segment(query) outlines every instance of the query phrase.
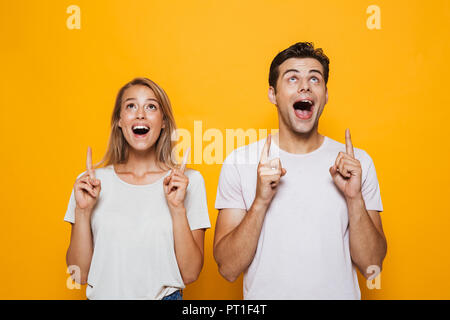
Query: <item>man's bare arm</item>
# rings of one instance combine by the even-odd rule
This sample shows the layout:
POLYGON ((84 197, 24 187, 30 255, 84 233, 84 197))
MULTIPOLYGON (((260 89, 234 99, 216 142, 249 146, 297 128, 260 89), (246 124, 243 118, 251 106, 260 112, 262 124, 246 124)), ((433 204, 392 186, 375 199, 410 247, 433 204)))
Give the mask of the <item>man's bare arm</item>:
POLYGON ((339 152, 335 164, 329 169, 334 182, 338 188, 343 194, 347 202, 349 222, 350 251, 353 262, 365 277, 371 279, 377 274, 368 274, 368 266, 377 266, 381 272, 382 263, 387 251, 387 245, 382 226, 380 217, 378 211, 367 211, 362 194, 362 169, 360 161, 355 158, 353 145, 349 129, 345 131, 346 152, 339 152))
POLYGON ((220 210, 216 224, 214 244, 214 255, 219 267, 219 271, 224 278, 232 282, 236 280, 242 272, 246 270, 251 263, 256 252, 258 242, 266 212, 277 190, 278 185, 282 176, 286 175, 286 170, 281 166, 281 162, 279 158, 269 160, 269 153, 271 141, 271 136, 269 135, 263 148, 257 170, 257 181, 256 192, 254 201, 249 210, 228 208, 220 210))
POLYGON ((365 278, 372 278, 376 274, 368 273, 368 268, 371 266, 378 266, 381 272, 383 261, 387 251, 387 242, 382 227, 381 218, 378 211, 366 210, 364 202, 361 198, 359 201, 348 202, 349 216, 349 225, 350 251, 352 260, 365 278))
POLYGON ((240 274, 246 270, 253 260, 255 254, 267 207, 263 204, 254 203, 248 211, 241 209, 224 209, 220 210, 216 224, 214 244, 214 255, 215 259, 218 264, 220 274, 229 281, 233 282, 238 278, 240 274))

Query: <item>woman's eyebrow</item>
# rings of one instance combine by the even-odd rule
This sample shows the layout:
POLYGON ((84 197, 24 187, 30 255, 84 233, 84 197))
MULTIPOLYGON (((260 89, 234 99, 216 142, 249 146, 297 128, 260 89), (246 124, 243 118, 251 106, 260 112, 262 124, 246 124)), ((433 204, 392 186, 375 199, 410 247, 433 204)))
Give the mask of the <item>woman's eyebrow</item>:
MULTIPOLYGON (((135 98, 130 97, 130 98, 125 99, 124 102, 126 102, 132 100, 138 100, 135 98)), ((146 101, 150 100, 153 101, 158 102, 158 100, 153 98, 150 98, 146 99, 146 101)))

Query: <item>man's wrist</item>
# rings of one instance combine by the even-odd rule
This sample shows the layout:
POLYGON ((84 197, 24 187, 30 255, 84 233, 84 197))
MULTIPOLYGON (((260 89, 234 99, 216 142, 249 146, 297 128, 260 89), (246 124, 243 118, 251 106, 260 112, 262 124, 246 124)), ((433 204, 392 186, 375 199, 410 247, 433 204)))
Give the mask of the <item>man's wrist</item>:
POLYGON ((348 212, 350 216, 358 216, 362 212, 366 210, 365 203, 364 198, 363 200, 362 194, 361 194, 354 197, 350 197, 346 198, 347 206, 348 208, 348 212))
POLYGON ((347 204, 361 204, 359 203, 364 202, 364 200, 361 192, 358 193, 352 196, 347 196, 345 197, 347 204))
POLYGON ((92 209, 88 208, 84 208, 84 209, 77 207, 75 209, 75 223, 83 224, 89 224, 91 223, 92 209))
POLYGON ((252 207, 252 209, 258 212, 266 212, 271 202, 271 201, 261 199, 257 197, 255 197, 254 201, 251 207, 252 207))

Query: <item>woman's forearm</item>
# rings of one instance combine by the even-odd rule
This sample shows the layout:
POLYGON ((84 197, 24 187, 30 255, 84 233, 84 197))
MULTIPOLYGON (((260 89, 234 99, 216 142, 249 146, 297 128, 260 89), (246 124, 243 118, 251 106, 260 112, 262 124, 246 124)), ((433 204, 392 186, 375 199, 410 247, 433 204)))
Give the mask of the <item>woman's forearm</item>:
POLYGON ((70 245, 67 251, 66 260, 68 266, 74 265, 79 268, 79 275, 73 273, 72 275, 75 281, 79 281, 82 284, 86 284, 93 252, 93 247, 92 234, 90 220, 91 213, 77 208, 75 210, 75 222, 72 226, 70 245))
POLYGON ((185 207, 180 209, 172 209, 172 215, 173 229, 175 253, 179 269, 185 284, 193 282, 197 279, 201 271, 203 264, 203 248, 199 248, 195 240, 187 219, 185 207))

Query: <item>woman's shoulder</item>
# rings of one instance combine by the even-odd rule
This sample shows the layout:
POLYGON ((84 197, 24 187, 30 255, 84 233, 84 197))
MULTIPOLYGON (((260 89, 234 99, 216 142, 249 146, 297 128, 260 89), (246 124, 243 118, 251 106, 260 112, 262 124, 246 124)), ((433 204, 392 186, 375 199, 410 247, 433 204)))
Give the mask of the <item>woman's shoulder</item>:
POLYGON ((184 173, 189 179, 189 184, 194 184, 203 183, 204 185, 204 179, 202 175, 199 171, 193 169, 187 168, 186 169, 184 173))
MULTIPOLYGON (((113 165, 109 165, 107 166, 96 168, 94 169, 95 175, 95 177, 99 179, 112 176, 114 172, 114 170, 113 165)), ((78 173, 77 179, 79 178, 87 172, 88 171, 84 171, 79 174, 78 173)))
POLYGON ((96 177, 98 175, 100 179, 100 176, 112 176, 114 172, 114 168, 113 165, 108 165, 103 167, 97 168, 95 170, 96 177))

